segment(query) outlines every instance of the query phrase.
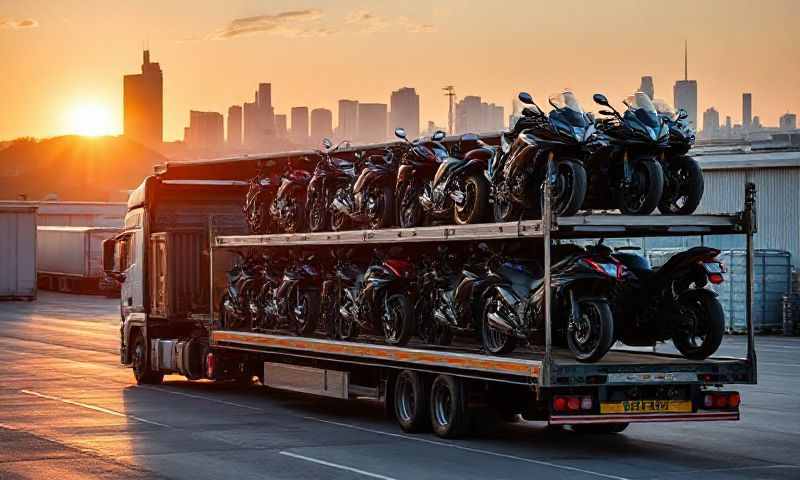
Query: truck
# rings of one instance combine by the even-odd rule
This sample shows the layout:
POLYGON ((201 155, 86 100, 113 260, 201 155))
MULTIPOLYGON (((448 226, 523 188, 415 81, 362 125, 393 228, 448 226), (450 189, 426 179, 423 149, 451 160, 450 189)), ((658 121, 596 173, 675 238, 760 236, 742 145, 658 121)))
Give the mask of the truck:
POLYGON ((62 226, 37 226, 37 281, 40 289, 74 293, 89 293, 114 292, 117 288, 114 282, 109 281, 104 272, 102 250, 103 241, 122 232, 120 228, 106 227, 62 226))
POLYGON ((131 368, 138 383, 160 383, 165 374, 179 374, 191 379, 250 382, 254 377, 271 387, 342 399, 369 397, 383 402, 387 412, 405 431, 414 432, 432 426, 437 436, 452 437, 468 433, 478 412, 485 411, 547 423, 555 428, 566 426, 577 432, 616 433, 637 422, 737 421, 740 417, 740 396, 731 386, 757 382, 756 355, 752 324, 752 239, 755 228, 755 191, 750 184, 742 211, 729 214, 674 216, 658 215, 636 216, 593 212, 574 217, 553 217, 546 197, 543 219, 504 223, 291 234, 247 235, 241 210, 248 180, 263 168, 281 169, 289 161, 315 159, 315 150, 191 162, 167 162, 130 195, 123 233, 103 245, 106 271, 121 282, 120 361, 131 368), (480 240, 519 241, 535 240, 544 246, 545 285, 550 283, 550 244, 570 239, 676 236, 686 235, 744 235, 747 243, 747 313, 747 351, 744 357, 714 356, 704 360, 692 360, 666 352, 614 349, 596 363, 578 363, 566 349, 553 345, 548 291, 545 303, 545 345, 494 357, 467 343, 448 348, 414 344, 398 347, 367 341, 342 341, 313 336, 231 330, 221 326, 219 303, 236 250, 249 249, 268 254, 275 249, 356 245, 434 244, 480 240))
POLYGON ((29 205, 18 206, 0 204, 0 300, 35 300, 37 295, 36 274, 36 241, 37 207, 29 205))

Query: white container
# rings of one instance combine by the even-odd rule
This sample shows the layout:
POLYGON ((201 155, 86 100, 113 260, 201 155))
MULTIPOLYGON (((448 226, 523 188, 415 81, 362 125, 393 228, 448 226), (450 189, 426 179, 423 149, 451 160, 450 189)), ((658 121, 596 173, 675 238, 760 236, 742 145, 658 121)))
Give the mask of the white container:
POLYGON ((98 227, 122 227, 124 217, 128 206, 123 202, 75 202, 53 201, 0 201, 0 208, 7 206, 38 206, 37 226, 75 226, 98 227))
POLYGON ((38 246, 38 275, 64 276, 88 279, 98 279, 104 277, 102 242, 106 239, 114 236, 121 232, 121 228, 89 227, 73 227, 39 226, 37 242, 38 246))
POLYGON ((0 206, 0 300, 32 300, 36 298, 37 289, 36 264, 37 231, 36 226, 36 207, 18 207, 0 206))

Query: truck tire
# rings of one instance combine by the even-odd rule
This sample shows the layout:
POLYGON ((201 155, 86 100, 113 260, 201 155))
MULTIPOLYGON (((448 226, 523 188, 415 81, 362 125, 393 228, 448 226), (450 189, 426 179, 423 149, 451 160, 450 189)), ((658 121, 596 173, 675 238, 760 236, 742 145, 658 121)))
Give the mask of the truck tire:
POLYGON ((629 425, 629 423, 606 423, 602 424, 581 424, 571 425, 571 429, 575 432, 581 434, 615 434, 624 431, 629 425))
POLYGON ((147 340, 140 332, 136 336, 133 347, 132 359, 134 375, 138 385, 149 384, 160 384, 163 379, 163 374, 159 372, 155 372, 150 369, 147 340))
POLYGON ((434 433, 438 436, 444 438, 454 438, 465 435, 471 428, 471 419, 466 404, 465 386, 462 380, 449 375, 438 375, 433 382, 430 393, 430 411, 431 423, 434 433))
POLYGON ((404 432, 413 433, 424 431, 430 424, 428 418, 428 386, 424 377, 419 373, 408 370, 403 370, 396 377, 392 393, 392 401, 394 409, 394 416, 404 432))

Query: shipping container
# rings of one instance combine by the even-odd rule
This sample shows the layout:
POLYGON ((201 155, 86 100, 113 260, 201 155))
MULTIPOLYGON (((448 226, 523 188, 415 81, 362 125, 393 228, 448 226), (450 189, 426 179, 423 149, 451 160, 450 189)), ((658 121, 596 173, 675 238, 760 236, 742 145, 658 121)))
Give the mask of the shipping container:
POLYGON ((0 300, 35 300, 37 291, 36 276, 36 235, 36 207, 22 207, 0 206, 0 300))
POLYGON ((37 239, 38 251, 38 280, 41 288, 69 292, 96 292, 106 287, 111 290, 112 285, 104 282, 105 277, 103 269, 102 243, 105 239, 113 237, 121 232, 121 228, 93 227, 39 226, 37 239))

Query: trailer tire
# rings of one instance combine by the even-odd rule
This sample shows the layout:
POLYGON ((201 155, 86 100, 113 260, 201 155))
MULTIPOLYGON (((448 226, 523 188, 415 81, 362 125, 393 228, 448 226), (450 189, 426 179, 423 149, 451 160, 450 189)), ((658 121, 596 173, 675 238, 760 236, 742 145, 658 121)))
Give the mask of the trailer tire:
POLYGON ((428 416, 428 384, 425 378, 419 373, 408 370, 403 370, 396 377, 392 391, 392 400, 395 419, 404 431, 410 433, 425 431, 429 425, 428 416))
POLYGON ((629 423, 605 423, 603 424, 581 424, 571 425, 571 429, 575 432, 581 434, 615 434, 620 433, 626 429, 629 425, 629 423))
POLYGON ((139 331, 135 338, 132 354, 133 372, 138 385, 149 384, 158 384, 162 383, 163 377, 163 373, 151 371, 149 363, 148 345, 144 336, 139 331))
POLYGON ((465 386, 463 381, 450 375, 438 375, 433 382, 430 393, 430 411, 431 423, 434 433, 438 436, 444 438, 455 438, 465 435, 470 430, 471 420, 466 404, 465 386))

